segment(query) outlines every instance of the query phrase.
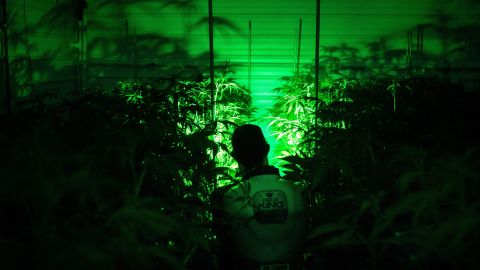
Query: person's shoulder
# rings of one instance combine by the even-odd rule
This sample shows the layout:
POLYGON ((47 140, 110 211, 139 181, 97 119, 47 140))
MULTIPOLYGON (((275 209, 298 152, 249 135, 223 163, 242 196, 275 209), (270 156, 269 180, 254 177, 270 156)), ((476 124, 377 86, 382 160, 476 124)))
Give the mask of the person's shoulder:
POLYGON ((300 181, 294 181, 290 180, 280 177, 278 179, 279 183, 280 182, 284 185, 289 187, 293 189, 302 190, 306 189, 305 188, 305 183, 300 181))
POLYGON ((232 189, 234 185, 232 184, 228 184, 220 187, 217 187, 210 195, 211 198, 213 202, 219 203, 224 200, 223 199, 223 198, 227 192, 228 192, 232 189))
POLYGON ((232 190, 234 189, 237 184, 238 183, 233 183, 218 187, 210 194, 210 197, 212 205, 212 212, 215 216, 219 217, 224 215, 222 213, 226 203, 228 204, 229 200, 225 198, 229 198, 234 196, 231 195, 232 190))
POLYGON ((219 196, 219 195, 223 196, 223 195, 234 187, 235 187, 236 183, 230 183, 216 188, 212 193, 212 196, 219 196))
POLYGON ((236 181, 229 184, 219 187, 214 191, 213 191, 211 195, 213 199, 217 201, 221 201, 226 198, 234 196, 240 192, 244 189, 245 181, 236 181))

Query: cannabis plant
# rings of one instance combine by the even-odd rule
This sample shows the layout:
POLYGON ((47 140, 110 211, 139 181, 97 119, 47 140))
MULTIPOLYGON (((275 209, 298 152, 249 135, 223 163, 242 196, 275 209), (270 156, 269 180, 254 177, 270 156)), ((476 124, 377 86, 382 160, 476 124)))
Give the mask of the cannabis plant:
MULTIPOLYGON (((470 124, 479 112, 475 103, 479 96, 479 92, 465 92, 459 84, 424 78, 403 78, 395 80, 383 79, 348 83, 335 97, 333 102, 319 102, 318 125, 307 140, 313 140, 316 145, 315 153, 305 156, 296 155, 285 158, 293 172, 287 174, 287 178, 303 178, 310 185, 310 200, 312 228, 307 249, 316 267, 351 269, 404 269, 408 268, 425 269, 440 267, 451 269, 475 269, 480 264, 473 252, 479 244, 480 204, 475 194, 479 187, 480 150, 478 143, 478 131, 470 124)), ((322 91, 330 89, 322 87, 322 91)))
POLYGON ((101 267, 105 269, 185 269, 193 265, 215 266, 210 250, 215 240, 209 228, 211 217, 209 196, 218 179, 216 165, 211 153, 227 152, 226 140, 233 125, 237 125, 242 118, 236 113, 249 113, 249 93, 231 80, 218 78, 217 83, 217 123, 223 123, 214 130, 207 116, 210 106, 206 94, 207 82, 179 82, 175 80, 122 81, 112 89, 93 87, 62 102, 53 104, 40 99, 26 100, 16 113, 2 116, 3 128, 0 137, 4 147, 2 152, 0 208, 9 221, 2 224, 1 246, 6 258, 2 263, 7 269, 28 268, 62 269, 69 268, 80 269, 101 267))

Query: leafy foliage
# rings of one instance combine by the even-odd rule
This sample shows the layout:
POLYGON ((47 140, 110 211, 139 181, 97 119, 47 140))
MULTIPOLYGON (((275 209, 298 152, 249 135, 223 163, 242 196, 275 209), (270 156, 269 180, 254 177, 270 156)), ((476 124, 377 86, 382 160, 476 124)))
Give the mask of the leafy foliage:
MULTIPOLYGON (((0 192, 1 209, 6 221, 1 224, 1 247, 6 259, 1 263, 9 269, 25 268, 60 269, 70 268, 79 269, 93 268, 116 269, 187 269, 192 265, 214 267, 214 257, 209 251, 214 243, 208 224, 212 221, 208 197, 220 177, 211 154, 226 155, 225 141, 232 127, 245 119, 236 114, 249 115, 249 92, 227 78, 218 78, 216 82, 217 108, 218 121, 212 124, 209 114, 208 82, 171 81, 121 81, 113 90, 94 87, 86 92, 54 104, 49 99, 55 99, 53 92, 46 96, 38 96, 19 105, 22 109, 9 116, 2 116, 3 127, 0 136, 3 147, 1 155, 3 162, 0 171, 2 178, 0 192), (27 253, 30 260, 23 260, 27 253)), ((222 165, 229 166, 228 160, 218 158, 222 165)))
MULTIPOLYGON (((465 92, 459 84, 424 78, 379 79, 364 81, 335 81, 321 84, 318 105, 318 126, 314 128, 312 118, 297 115, 301 111, 314 111, 314 101, 308 103, 308 110, 303 109, 298 100, 304 100, 308 97, 298 78, 294 78, 281 90, 285 92, 279 105, 283 108, 283 119, 296 119, 298 126, 303 127, 300 143, 291 148, 293 155, 285 157, 287 172, 286 178, 305 182, 310 188, 310 200, 312 220, 312 229, 307 247, 317 267, 351 269, 429 269, 433 267, 475 269, 480 264, 474 253, 479 244, 480 206, 478 199, 480 158, 478 140, 479 134, 474 124, 478 111, 479 92, 465 92), (314 151, 297 150, 306 144, 313 144, 314 151)), ((287 138, 298 131, 275 125, 287 138)))
POLYGON ((302 143, 303 138, 309 133, 314 123, 314 112, 315 114, 314 104, 315 90, 312 76, 306 75, 298 75, 291 78, 284 78, 285 85, 274 90, 279 94, 278 99, 271 110, 271 114, 269 127, 273 129, 272 133, 276 138, 282 149, 287 149, 282 153, 275 153, 280 157, 290 155, 294 155, 300 152, 305 152, 308 154, 312 154, 313 149, 311 144, 306 143, 302 143))

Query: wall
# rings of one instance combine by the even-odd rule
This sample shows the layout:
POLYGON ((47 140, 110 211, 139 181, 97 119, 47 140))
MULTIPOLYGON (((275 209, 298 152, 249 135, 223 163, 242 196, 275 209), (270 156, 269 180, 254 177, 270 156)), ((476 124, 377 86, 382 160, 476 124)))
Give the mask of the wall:
MULTIPOLYGON (((33 91, 42 91, 46 89, 74 89, 80 87, 77 81, 81 50, 84 54, 87 85, 100 84, 110 87, 119 79, 138 77, 185 77, 196 72, 196 65, 206 75, 208 68, 208 9, 206 0, 107 0, 89 1, 85 16, 85 42, 79 44, 77 34, 78 28, 73 11, 75 6, 73 0, 25 0, 25 9, 23 0, 6 0, 10 18, 10 53, 16 97, 21 98, 33 91), (25 28, 26 24, 29 30, 28 43, 25 28), (30 43, 30 54, 27 49, 30 43)), ((424 53, 425 66, 429 68, 447 68, 458 77, 469 80, 477 80, 480 55, 478 3, 472 0, 453 1, 435 0, 395 0, 385 1, 363 0, 322 0, 321 5, 321 75, 336 78, 347 76, 360 78, 368 73, 383 74, 386 66, 401 67, 405 62, 406 37, 408 31, 414 31, 419 24, 425 27, 424 53)), ((254 95, 254 104, 262 113, 274 103, 275 94, 272 90, 282 84, 280 77, 292 75, 295 70, 298 42, 298 25, 300 17, 303 21, 300 64, 305 68, 313 64, 315 36, 315 0, 214 0, 215 30, 215 58, 218 72, 227 65, 241 84, 248 85, 248 22, 252 21, 252 70, 251 85, 254 95)))
MULTIPOLYGON (((73 89, 75 82, 75 72, 72 66, 75 62, 75 51, 73 45, 76 39, 74 28, 74 20, 68 19, 52 24, 52 20, 58 18, 58 5, 55 0, 47 1, 37 1, 7 0, 10 71, 11 69, 12 87, 16 101, 31 94, 54 89, 73 89)), ((67 14, 69 10, 64 10, 63 13, 67 14)))

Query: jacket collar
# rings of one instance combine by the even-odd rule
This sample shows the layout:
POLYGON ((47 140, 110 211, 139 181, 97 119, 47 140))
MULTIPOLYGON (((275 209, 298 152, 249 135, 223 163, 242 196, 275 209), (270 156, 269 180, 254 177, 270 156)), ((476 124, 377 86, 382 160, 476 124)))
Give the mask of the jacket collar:
POLYGON ((263 167, 259 167, 255 168, 249 172, 246 172, 242 177, 243 180, 246 180, 252 177, 262 175, 275 175, 280 176, 279 171, 279 169, 272 166, 261 166, 263 167))

